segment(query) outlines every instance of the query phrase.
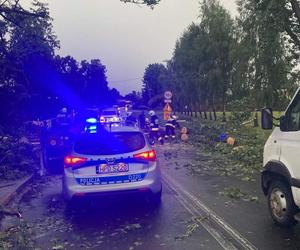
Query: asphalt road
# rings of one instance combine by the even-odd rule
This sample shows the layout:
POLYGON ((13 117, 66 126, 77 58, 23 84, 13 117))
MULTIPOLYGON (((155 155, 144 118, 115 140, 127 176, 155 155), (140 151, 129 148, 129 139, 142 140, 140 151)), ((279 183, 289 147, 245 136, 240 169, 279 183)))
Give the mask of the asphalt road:
MULTIPOLYGON (((300 226, 290 229, 282 229, 273 225, 268 213, 265 200, 260 191, 258 182, 251 182, 240 181, 233 177, 218 176, 212 173, 197 174, 193 173, 185 166, 193 160, 195 152, 191 146, 182 144, 166 144, 157 148, 159 161, 163 178, 163 189, 162 204, 158 207, 151 206, 141 197, 136 196, 130 197, 101 198, 94 200, 83 200, 74 207, 68 207, 61 197, 61 183, 60 176, 47 176, 33 183, 27 192, 13 205, 21 210, 24 220, 21 224, 22 233, 27 240, 17 243, 26 249, 31 245, 36 249, 184 249, 300 249, 300 226), (254 201, 244 200, 233 200, 219 194, 227 187, 237 186, 259 199, 254 201)), ((18 219, 7 218, 3 223, 4 228, 20 224, 18 219)), ((203 155, 203 165, 208 160, 207 156, 203 155)))

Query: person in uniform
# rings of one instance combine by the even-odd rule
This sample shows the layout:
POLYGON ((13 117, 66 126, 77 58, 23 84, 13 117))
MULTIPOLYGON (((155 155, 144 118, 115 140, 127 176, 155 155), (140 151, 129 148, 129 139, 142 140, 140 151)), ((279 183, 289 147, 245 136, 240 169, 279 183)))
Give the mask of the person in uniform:
POLYGON ((60 130, 67 132, 71 124, 71 118, 66 107, 63 107, 59 112, 56 118, 56 124, 60 130))
POLYGON ((155 142, 155 140, 158 140, 162 145, 163 143, 163 138, 160 136, 159 131, 159 120, 157 116, 153 110, 151 110, 149 111, 150 119, 150 136, 151 144, 154 144, 155 142))
POLYGON ((165 139, 168 139, 170 136, 173 140, 176 136, 176 133, 175 132, 176 128, 180 129, 180 127, 177 121, 177 118, 173 113, 167 121, 165 125, 165 139))

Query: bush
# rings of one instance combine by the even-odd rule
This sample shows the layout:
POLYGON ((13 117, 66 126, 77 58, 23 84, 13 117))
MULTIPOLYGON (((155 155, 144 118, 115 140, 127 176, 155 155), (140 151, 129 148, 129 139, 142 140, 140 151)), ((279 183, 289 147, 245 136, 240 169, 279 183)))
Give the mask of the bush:
POLYGON ((39 168, 39 148, 30 144, 27 142, 22 142, 17 138, 10 136, 2 136, 0 139, 0 179, 11 180, 17 179, 24 176, 34 172, 39 168))

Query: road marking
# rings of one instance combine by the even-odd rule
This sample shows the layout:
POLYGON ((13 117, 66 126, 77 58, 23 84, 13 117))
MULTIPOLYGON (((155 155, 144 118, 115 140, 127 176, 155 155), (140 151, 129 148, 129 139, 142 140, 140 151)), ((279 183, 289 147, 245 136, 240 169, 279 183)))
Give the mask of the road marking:
MULTIPOLYGON (((215 212, 209 208, 195 196, 189 192, 179 183, 171 177, 164 173, 163 174, 163 179, 166 185, 168 186, 179 194, 178 198, 181 203, 185 203, 184 207, 189 211, 191 206, 197 211, 197 214, 199 214, 199 208, 204 214, 204 215, 208 217, 231 236, 239 245, 245 249, 252 250, 257 249, 255 246, 234 229, 219 216, 215 212), (189 210, 185 207, 189 206, 189 210)), ((219 238, 217 235, 213 234, 216 229, 213 229, 212 233, 204 226, 204 227, 219 243, 225 237, 219 238)), ((220 244, 224 249, 232 249, 230 245, 228 246, 220 244)), ((211 229, 211 225, 209 225, 209 229, 211 229)), ((228 239, 226 243, 228 244, 228 239)), ((202 223, 201 224, 203 227, 202 223)))
MULTIPOLYGON (((176 198, 187 211, 194 217, 195 221, 204 227, 209 234, 216 240, 223 249, 230 250, 237 250, 237 248, 220 233, 209 223, 208 217, 205 217, 205 215, 201 214, 195 205, 184 198, 182 195, 178 194, 179 195, 175 196, 176 198)), ((172 187, 165 181, 164 180, 164 185, 169 189, 174 192, 173 187, 172 187)))

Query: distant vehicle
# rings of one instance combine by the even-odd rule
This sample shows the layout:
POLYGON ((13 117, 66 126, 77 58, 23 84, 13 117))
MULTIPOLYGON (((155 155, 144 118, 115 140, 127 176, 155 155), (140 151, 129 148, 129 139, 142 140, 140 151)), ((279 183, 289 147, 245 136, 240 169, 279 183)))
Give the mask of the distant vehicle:
POLYGON ((122 121, 122 120, 117 111, 115 108, 110 108, 112 109, 104 109, 101 113, 100 119, 100 123, 104 124, 105 123, 118 123, 122 121))
MULTIPOLYGON (((284 115, 279 119, 279 126, 274 129, 267 141, 264 148, 264 158, 263 163, 264 167, 261 176, 263 193, 267 196, 269 209, 272 218, 276 224, 283 226, 294 225, 299 220, 300 196, 300 170, 299 163, 300 141, 300 90, 299 88, 286 110, 284 115)), ((268 108, 262 109, 262 129, 273 129, 273 118, 272 109, 268 108)))
POLYGON ((63 169, 63 160, 66 155, 70 150, 72 140, 75 135, 83 131, 87 124, 86 120, 92 118, 99 121, 99 110, 96 108, 87 108, 89 109, 80 110, 80 112, 69 118, 68 124, 61 125, 56 119, 52 119, 52 120, 49 126, 44 126, 41 132, 41 136, 40 140, 42 155, 42 161, 45 168, 49 173, 62 173, 63 169))
POLYGON ((120 117, 124 120, 125 120, 128 114, 128 109, 125 108, 127 107, 118 107, 117 110, 120 117))
POLYGON ((144 134, 138 128, 134 127, 119 126, 117 127, 112 127, 108 130, 103 127, 99 127, 98 133, 85 133, 78 136, 74 141, 71 152, 64 160, 64 171, 62 180, 63 196, 69 201, 77 197, 107 194, 134 192, 143 194, 151 199, 151 201, 157 204, 160 202, 162 190, 161 177, 160 170, 156 158, 156 154, 147 141, 144 134))
POLYGON ((125 107, 127 109, 131 109, 133 105, 132 102, 132 101, 121 99, 117 101, 118 108, 119 107, 125 107))
POLYGON ((84 121, 88 118, 94 118, 99 119, 101 111, 97 108, 88 108, 86 109, 82 110, 81 109, 77 115, 77 119, 79 120, 80 119, 84 121))

